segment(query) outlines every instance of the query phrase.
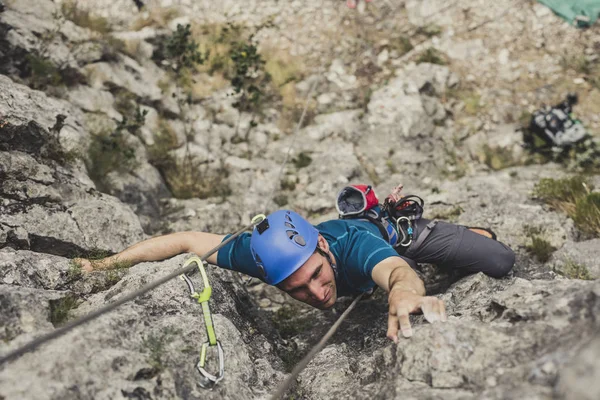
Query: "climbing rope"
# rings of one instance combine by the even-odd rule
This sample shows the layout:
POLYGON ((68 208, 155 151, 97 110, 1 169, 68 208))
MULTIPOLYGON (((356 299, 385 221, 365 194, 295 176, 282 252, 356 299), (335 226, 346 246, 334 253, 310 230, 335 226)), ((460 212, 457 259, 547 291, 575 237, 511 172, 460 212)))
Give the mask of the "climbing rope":
POLYGON ((316 354, 322 350, 326 343, 336 331, 343 321, 361 299, 365 295, 362 293, 355 298, 351 304, 338 319, 327 332, 319 342, 318 344, 314 346, 311 350, 294 368, 286 380, 280 384, 276 392, 272 395, 271 400, 277 400, 281 398, 291 386, 302 371, 309 363, 316 354))
MULTIPOLYGON (((0 358, 0 366, 4 366, 8 362, 36 349, 43 344, 51 340, 62 336, 75 328, 99 317, 136 298, 148 292, 178 276, 186 282, 192 296, 202 306, 208 341, 202 345, 199 362, 196 367, 203 376, 204 381, 200 383, 202 387, 211 388, 222 379, 224 374, 224 359, 223 350, 216 336, 208 302, 211 296, 212 289, 210 285, 203 265, 207 258, 225 246, 246 230, 252 229, 267 217, 261 214, 253 218, 251 224, 239 230, 201 257, 192 257, 186 261, 183 267, 139 289, 72 322, 47 334, 35 339, 29 343, 10 352, 0 358), (216 376, 205 370, 208 347, 217 347, 219 370, 216 376), (197 267, 203 279, 204 288, 201 293, 197 293, 191 280, 186 274, 197 267)), ((296 366, 290 375, 279 387, 271 399, 277 399, 281 397, 300 373, 323 347, 357 303, 364 295, 360 294, 344 312, 315 347, 296 366)), ((303 123, 311 96, 321 76, 320 74, 313 82, 307 94, 303 111, 293 134, 293 138, 279 172, 277 181, 265 205, 265 210, 270 205, 283 171, 296 140, 297 134, 303 123)), ((339 29, 341 24, 337 25, 336 34, 339 29)))
MULTIPOLYGON (((148 284, 137 290, 78 319, 71 322, 66 325, 36 339, 27 344, 9 352, 0 358, 0 366, 29 352, 37 348, 46 342, 64 335, 78 326, 95 319, 113 310, 121 305, 134 299, 139 296, 148 292, 160 286, 174 278, 193 270, 195 266, 190 264, 148 284)), ((252 219, 251 224, 242 228, 200 258, 201 261, 204 261, 210 256, 215 253, 245 231, 250 229, 265 219, 264 215, 258 215, 252 219)))

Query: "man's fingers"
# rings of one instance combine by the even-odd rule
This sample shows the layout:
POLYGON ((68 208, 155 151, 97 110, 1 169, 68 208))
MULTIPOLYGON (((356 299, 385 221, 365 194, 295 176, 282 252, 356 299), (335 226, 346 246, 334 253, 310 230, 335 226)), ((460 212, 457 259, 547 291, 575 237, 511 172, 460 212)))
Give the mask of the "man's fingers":
POLYGON ((447 321, 444 302, 434 297, 425 297, 421 306, 421 309, 427 321, 431 323, 439 321, 447 321))
POLYGON ((398 308, 398 312, 397 315, 400 326, 401 331, 403 336, 407 338, 412 336, 412 328, 410 324, 409 315, 409 314, 408 310, 400 308, 398 308))
POLYGON ((398 320, 397 316, 390 313, 388 317, 388 324, 387 337, 396 343, 398 342, 398 320))
POLYGON ((424 297, 421 306, 421 310, 425 318, 428 322, 432 323, 436 321, 435 312, 433 306, 433 304, 428 297, 424 297))
POLYGON ((439 304, 440 306, 440 313, 442 322, 447 322, 447 316, 445 306, 445 304, 443 300, 440 300, 439 304))

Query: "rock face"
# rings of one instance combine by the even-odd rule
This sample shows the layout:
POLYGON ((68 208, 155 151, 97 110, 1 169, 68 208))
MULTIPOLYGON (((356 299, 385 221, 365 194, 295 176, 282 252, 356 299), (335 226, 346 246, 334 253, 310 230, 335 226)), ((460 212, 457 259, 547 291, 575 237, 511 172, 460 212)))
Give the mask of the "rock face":
MULTIPOLYGON (((272 367, 281 368, 281 361, 273 355, 276 344, 274 330, 269 338, 259 331, 266 331, 248 307, 248 300, 219 278, 219 271, 209 273, 214 292, 212 308, 216 334, 225 348, 227 371, 226 380, 212 391, 203 390, 198 384, 200 378, 195 368, 200 347, 207 339, 202 322, 203 317, 201 307, 190 298, 185 283, 174 280, 116 311, 41 348, 33 354, 25 355, 0 373, 4 397, 37 399, 82 397, 108 399, 123 396, 140 396, 164 398, 252 398, 267 390, 271 390, 274 383, 282 378, 282 373, 272 367), (31 375, 31 364, 41 357, 48 360, 31 375), (89 369, 97 372, 90 378, 89 369), (28 376, 28 382, 22 379, 24 375, 28 376)), ((52 312, 52 302, 65 298, 72 292, 46 290, 34 280, 16 278, 10 285, 0 285, 0 296, 3 306, 2 322, 4 339, 10 341, 12 347, 54 328, 48 319, 52 312)), ((184 256, 163 263, 148 265, 141 264, 132 269, 115 285, 104 291, 91 295, 73 312, 73 316, 82 315, 127 293, 140 287, 145 283, 180 267, 184 256)), ((215 353, 209 352, 207 369, 214 373, 218 370, 215 353)), ((60 274, 60 265, 68 262, 58 259, 47 271, 52 275, 60 274)), ((26 253, 20 251, 9 255, 2 254, 4 260, 26 258, 26 253)), ((36 266, 32 265, 29 273, 36 274, 36 266)))
POLYGON ((77 173, 61 166, 52 157, 64 161, 65 156, 60 149, 53 149, 53 139, 43 127, 32 121, 28 124, 17 126, 7 123, 2 129, 2 142, 10 151, 0 152, 0 174, 2 178, 0 189, 3 199, 1 208, 0 224, 4 233, 4 238, 0 245, 61 255, 74 255, 86 249, 95 248, 111 251, 117 251, 143 238, 139 220, 135 214, 116 199, 98 192, 92 187, 76 178, 77 173), (114 232, 109 235, 98 235, 98 232, 114 232), (18 132, 13 136, 10 131, 18 132))
MULTIPOLYGON (((333 201, 339 189, 350 183, 370 183, 382 197, 398 183, 426 200, 425 217, 490 228, 518 254, 512 273, 499 280, 480 274, 458 279, 429 265, 417 266, 429 293, 444 299, 450 321, 429 325, 420 314, 411 317, 415 335, 395 345, 385 338, 388 304, 381 290, 359 304, 327 345, 304 370, 286 396, 297 399, 513 399, 600 399, 600 291, 599 238, 584 239, 573 219, 531 197, 539 179, 568 177, 571 171, 556 163, 538 164, 524 152, 518 127, 522 116, 576 88, 581 88, 578 114, 591 133, 600 127, 597 58, 598 30, 575 31, 541 5, 503 0, 482 7, 480 1, 359 2, 358 9, 339 12, 344 2, 215 1, 93 0, 74 4, 44 0, 10 0, 0 2, 0 356, 109 303, 180 267, 187 256, 108 271, 85 273, 70 259, 115 253, 153 234, 190 230, 227 233, 249 223, 254 215, 284 207, 299 211, 316 223, 337 217, 333 201), (260 112, 239 111, 231 88, 204 70, 190 76, 191 93, 182 106, 167 65, 152 58, 178 24, 190 22, 196 35, 210 45, 212 31, 228 21, 256 30, 255 38, 276 79, 291 70, 289 81, 269 88, 260 112), (110 145, 130 152, 136 164, 125 172, 112 167, 100 183, 88 149, 103 132, 123 139, 110 145), (170 177, 161 166, 188 158, 199 162, 191 180, 185 171, 170 177), (214 186, 205 198, 175 198, 182 183, 214 186), (532 250, 532 236, 544 239, 546 262, 532 250), (308 98, 305 124, 293 132, 314 82, 316 91, 308 98)), ((213 293, 210 302, 216 333, 224 348, 225 378, 212 390, 203 389, 196 366, 201 346, 207 339, 201 306, 190 297, 185 283, 176 278, 109 313, 0 367, 0 400, 41 399, 266 399, 352 301, 342 297, 330 311, 312 310, 273 287, 212 266, 207 267, 213 293)), ((209 349, 207 370, 217 370, 216 353, 209 349)), ((592 173, 589 181, 600 187, 600 175, 592 173)), ((197 272, 191 279, 201 288, 197 272)))

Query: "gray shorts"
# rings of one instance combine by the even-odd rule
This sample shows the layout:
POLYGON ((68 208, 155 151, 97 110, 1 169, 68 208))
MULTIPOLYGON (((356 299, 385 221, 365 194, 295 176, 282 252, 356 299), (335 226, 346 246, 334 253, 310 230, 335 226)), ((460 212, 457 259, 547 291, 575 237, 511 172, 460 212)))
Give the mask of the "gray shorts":
MULTIPOLYGON (((458 272, 471 273, 482 272, 492 277, 498 278, 507 274, 513 267, 515 260, 515 254, 509 247, 502 243, 471 231, 465 226, 439 221, 422 244, 415 248, 411 245, 402 255, 406 258, 413 260, 417 263, 429 263, 445 269, 458 270, 458 272)), ((430 221, 422 218, 415 222, 415 241, 430 221)))

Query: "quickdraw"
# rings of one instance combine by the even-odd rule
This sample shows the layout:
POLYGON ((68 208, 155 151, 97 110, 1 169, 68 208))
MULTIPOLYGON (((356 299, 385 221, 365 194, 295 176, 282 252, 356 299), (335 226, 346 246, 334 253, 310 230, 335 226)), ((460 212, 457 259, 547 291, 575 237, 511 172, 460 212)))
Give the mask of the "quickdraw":
POLYGON ((208 302, 211 296, 212 291, 204 265, 207 261, 202 261, 199 257, 195 256, 187 260, 184 265, 184 268, 193 263, 196 263, 202 277, 204 289, 199 293, 195 290, 194 285, 190 278, 185 274, 180 275, 180 278, 185 281, 190 291, 190 296, 195 299, 202 307, 208 339, 202 346, 199 360, 196 366, 203 378, 199 384, 204 388, 211 388, 224 378, 224 355, 221 343, 217 340, 212 317, 208 302), (219 373, 214 375, 206 371, 206 357, 208 348, 216 346, 218 357, 219 373))
MULTIPOLYGON (((193 283, 189 276, 184 273, 179 277, 186 282, 191 296, 201 305, 208 339, 201 347, 199 360, 196 366, 202 377, 199 383, 201 387, 208 389, 213 388, 224 376, 224 352, 222 346, 215 333, 213 320, 209 305, 209 301, 212 294, 212 289, 205 268, 207 262, 197 256, 193 256, 184 263, 184 269, 193 263, 196 263, 203 282, 203 290, 199 293, 196 291, 193 283), (218 373, 215 375, 206 370, 207 351, 212 347, 216 347, 218 366, 218 373)), ((252 225, 256 225, 267 218, 264 214, 258 214, 252 220, 252 225)), ((232 236, 238 236, 241 232, 240 230, 238 233, 232 236)))

